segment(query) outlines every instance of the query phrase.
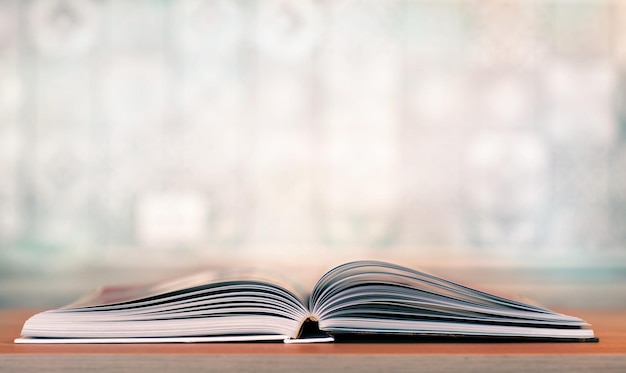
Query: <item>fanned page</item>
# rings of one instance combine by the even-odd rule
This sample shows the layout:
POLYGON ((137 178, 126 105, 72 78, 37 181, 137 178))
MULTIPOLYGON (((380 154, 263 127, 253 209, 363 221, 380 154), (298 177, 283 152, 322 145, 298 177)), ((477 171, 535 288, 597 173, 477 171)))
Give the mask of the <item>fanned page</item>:
POLYGON ((218 283, 243 281, 265 283, 271 284, 282 288, 296 296, 300 302, 304 302, 307 297, 303 289, 291 283, 278 274, 254 268, 242 268, 240 269, 218 270, 208 270, 181 277, 155 283, 121 286, 108 286, 99 288, 63 308, 66 309, 102 306, 120 303, 129 303, 134 301, 158 296, 166 294, 218 283))
POLYGON ((304 295, 282 280, 253 271, 230 271, 226 272, 206 272, 172 281, 142 286, 116 287, 102 288, 63 308, 40 313, 27 320, 22 331, 22 337, 17 339, 15 343, 122 343, 254 341, 283 340, 297 337, 302 324, 310 314, 304 305, 304 295))
POLYGON ((313 316, 319 321, 319 328, 338 338, 351 338, 356 336, 403 337, 423 337, 434 336, 471 338, 536 339, 579 341, 598 341, 586 322, 578 318, 561 314, 542 308, 500 297, 457 284, 429 274, 388 263, 372 261, 361 261, 341 265, 326 273, 315 286, 309 304, 313 316))

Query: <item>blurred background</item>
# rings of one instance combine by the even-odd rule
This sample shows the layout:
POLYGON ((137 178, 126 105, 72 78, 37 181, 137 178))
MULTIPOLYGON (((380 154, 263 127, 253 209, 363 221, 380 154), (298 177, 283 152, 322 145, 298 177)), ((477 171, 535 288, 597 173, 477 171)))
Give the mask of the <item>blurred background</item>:
POLYGON ((351 259, 377 258, 428 269, 463 282, 528 296, 556 308, 626 306, 626 141, 626 3, 618 1, 506 1, 156 0, 0 0, 0 307, 63 305, 96 285, 152 279, 200 268, 256 263, 281 271, 318 276, 329 266, 351 259))

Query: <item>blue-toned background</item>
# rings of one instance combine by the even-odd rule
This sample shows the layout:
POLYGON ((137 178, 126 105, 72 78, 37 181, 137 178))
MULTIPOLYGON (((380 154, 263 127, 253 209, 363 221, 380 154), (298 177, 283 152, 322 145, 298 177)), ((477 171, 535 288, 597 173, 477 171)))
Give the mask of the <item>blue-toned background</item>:
POLYGON ((75 296, 84 287, 112 280, 145 278, 137 268, 151 274, 230 263, 261 262, 271 266, 322 266, 349 258, 378 257, 465 274, 473 281, 509 288, 528 282, 528 290, 543 301, 563 297, 557 304, 626 304, 626 211, 626 3, 617 1, 292 1, 0 0, 0 282, 0 306, 55 304, 75 296), (550 294, 537 294, 537 284, 557 283, 550 294), (584 288, 569 293, 557 286, 574 283, 584 288), (506 282, 510 273, 522 273, 506 282))

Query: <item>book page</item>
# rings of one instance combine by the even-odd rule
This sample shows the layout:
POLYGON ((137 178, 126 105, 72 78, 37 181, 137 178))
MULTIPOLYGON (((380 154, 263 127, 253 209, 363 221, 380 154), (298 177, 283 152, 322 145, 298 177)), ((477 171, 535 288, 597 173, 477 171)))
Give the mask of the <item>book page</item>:
POLYGON ((218 270, 204 271, 182 277, 155 283, 130 285, 106 286, 98 288, 82 297, 76 301, 62 308, 67 309, 84 308, 131 302, 147 298, 155 297, 165 294, 211 284, 226 282, 236 282, 240 281, 264 283, 271 284, 283 288, 295 296, 305 306, 308 298, 307 293, 297 286, 290 283, 279 275, 256 269, 240 269, 238 270, 218 270))
POLYGON ((388 263, 373 261, 360 261, 341 265, 327 272, 314 287, 311 299, 311 314, 318 320, 320 330, 334 334, 403 335, 447 335, 540 338, 553 338, 594 339, 593 332, 585 321, 575 317, 561 314, 542 308, 494 295, 452 282, 433 275, 388 263))

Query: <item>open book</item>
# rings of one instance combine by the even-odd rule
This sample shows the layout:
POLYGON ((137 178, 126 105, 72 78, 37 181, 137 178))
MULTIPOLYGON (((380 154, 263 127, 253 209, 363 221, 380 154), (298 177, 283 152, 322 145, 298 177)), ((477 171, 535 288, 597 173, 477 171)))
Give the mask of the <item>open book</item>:
POLYGON ((174 281, 145 286, 103 288, 66 307, 40 313, 27 320, 16 343, 134 343, 167 342, 284 341, 288 343, 322 342, 337 340, 371 339, 436 340, 443 338, 506 340, 597 341, 589 324, 578 318, 483 292, 425 273, 389 263, 374 261, 356 261, 335 267, 322 276, 307 296, 285 283, 247 274, 210 275, 201 274, 174 281))

